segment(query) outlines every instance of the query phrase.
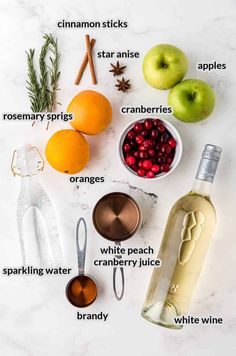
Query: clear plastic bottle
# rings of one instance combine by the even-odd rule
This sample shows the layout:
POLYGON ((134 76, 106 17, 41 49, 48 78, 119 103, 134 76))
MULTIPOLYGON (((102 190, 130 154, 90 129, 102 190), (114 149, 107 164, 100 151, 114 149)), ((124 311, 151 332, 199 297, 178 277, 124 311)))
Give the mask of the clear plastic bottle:
POLYGON ((142 316, 148 320, 159 325, 177 329, 183 327, 175 322, 174 318, 185 314, 188 310, 203 264, 216 223, 216 215, 214 207, 210 199, 210 192, 213 181, 221 153, 221 148, 213 145, 206 145, 204 149, 192 191, 178 200, 172 208, 169 215, 158 257, 162 262, 161 267, 154 269, 142 312, 142 316))
POLYGON ((62 257, 61 248, 54 208, 49 197, 42 186, 38 177, 38 173, 43 170, 44 165, 44 161, 37 148, 29 144, 24 144, 18 148, 14 152, 11 166, 13 174, 21 177, 21 188, 17 205, 17 222, 22 258, 24 265, 30 264, 31 256, 31 249, 27 245, 24 233, 24 224, 27 213, 31 208, 33 211, 33 225, 34 235, 37 241, 39 259, 42 266, 62 266, 62 257))

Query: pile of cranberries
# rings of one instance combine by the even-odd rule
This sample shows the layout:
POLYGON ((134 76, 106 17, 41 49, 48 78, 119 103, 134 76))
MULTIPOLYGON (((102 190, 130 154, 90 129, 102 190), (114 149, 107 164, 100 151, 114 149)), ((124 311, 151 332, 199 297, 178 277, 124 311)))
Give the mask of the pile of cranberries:
POLYGON ((175 150, 177 143, 162 121, 158 119, 145 119, 134 124, 132 128, 128 132, 124 140, 122 148, 125 162, 135 173, 142 177, 153 178, 158 175, 169 171, 175 155, 175 150))

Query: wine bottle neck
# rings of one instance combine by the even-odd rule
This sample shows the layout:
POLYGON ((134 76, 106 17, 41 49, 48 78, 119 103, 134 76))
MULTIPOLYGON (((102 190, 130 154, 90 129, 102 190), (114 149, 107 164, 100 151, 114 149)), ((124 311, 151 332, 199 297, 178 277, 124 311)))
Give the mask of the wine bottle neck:
POLYGON ((209 197, 211 192, 212 184, 213 183, 202 180, 196 178, 195 180, 191 191, 194 193, 208 197, 209 197))
POLYGON ((206 196, 210 196, 211 188, 216 172, 221 153, 221 148, 214 145, 207 144, 204 149, 201 160, 199 165, 194 184, 192 190, 192 192, 206 196))

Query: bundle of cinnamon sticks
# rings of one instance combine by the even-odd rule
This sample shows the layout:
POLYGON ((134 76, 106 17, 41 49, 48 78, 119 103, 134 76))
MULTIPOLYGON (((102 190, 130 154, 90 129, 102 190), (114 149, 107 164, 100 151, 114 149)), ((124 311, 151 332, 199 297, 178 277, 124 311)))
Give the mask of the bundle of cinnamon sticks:
POLYGON ((85 36, 86 48, 86 53, 83 60, 76 78, 74 83, 77 85, 80 83, 81 79, 86 68, 88 62, 89 62, 90 74, 91 74, 92 82, 93 84, 97 84, 96 74, 95 71, 94 67, 92 50, 95 44, 95 39, 92 39, 90 42, 90 37, 87 33, 85 36))

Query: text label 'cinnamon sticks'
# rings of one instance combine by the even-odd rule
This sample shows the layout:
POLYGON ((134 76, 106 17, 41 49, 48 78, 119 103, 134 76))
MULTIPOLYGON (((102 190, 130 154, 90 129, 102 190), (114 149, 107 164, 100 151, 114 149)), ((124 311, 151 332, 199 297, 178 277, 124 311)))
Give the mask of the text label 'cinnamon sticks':
POLYGON ((57 23, 58 28, 99 28, 108 29, 112 28, 117 29, 127 28, 128 27, 128 23, 127 21, 123 21, 119 19, 117 20, 110 19, 105 21, 67 21, 63 19, 57 23))

